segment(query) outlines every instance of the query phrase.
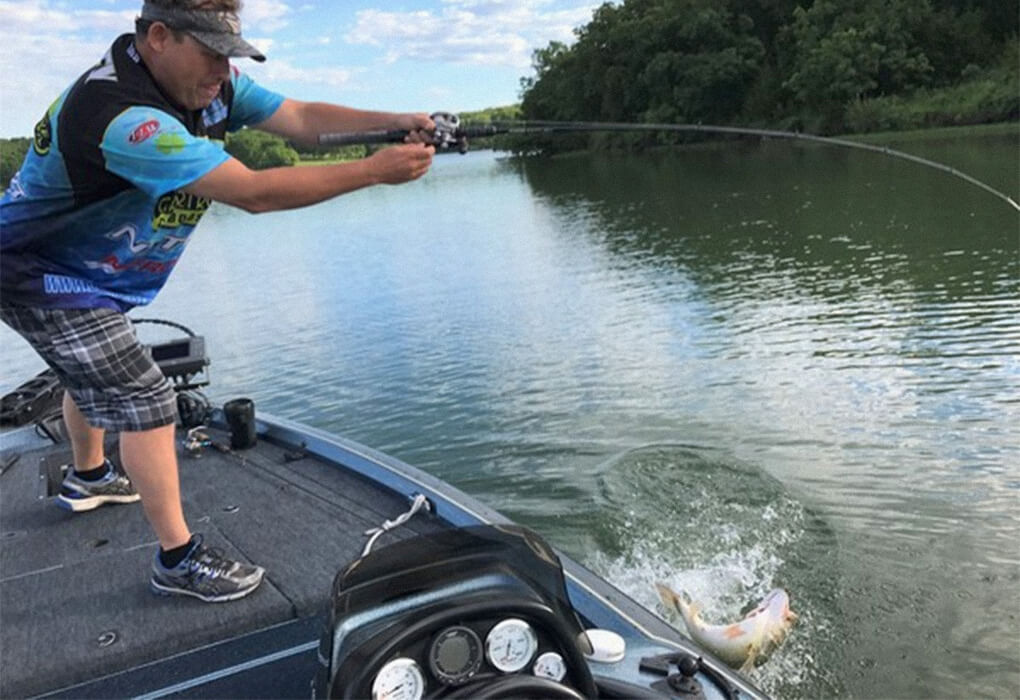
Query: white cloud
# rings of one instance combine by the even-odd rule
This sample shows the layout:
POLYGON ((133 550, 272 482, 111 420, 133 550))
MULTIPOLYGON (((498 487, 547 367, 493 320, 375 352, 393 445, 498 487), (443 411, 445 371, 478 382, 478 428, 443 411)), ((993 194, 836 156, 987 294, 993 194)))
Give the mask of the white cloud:
POLYGON ((0 21, 4 34, 17 35, 25 32, 36 33, 43 31, 50 33, 68 31, 78 33, 95 31, 114 32, 132 31, 134 19, 138 14, 137 10, 123 11, 67 9, 53 4, 47 0, 23 0, 16 2, 4 0, 0 2, 0 21))
POLYGON ((0 136, 31 136, 34 124, 61 92, 92 64, 98 61, 109 47, 110 40, 93 41, 72 37, 41 36, 24 33, 9 33, 5 30, 0 38, 5 49, 0 54, 0 136))
POLYGON ((292 10, 288 4, 279 0, 245 0, 242 6, 241 17, 245 30, 252 28, 260 31, 269 32, 275 31, 287 25, 292 10))
POLYGON ((357 11, 355 27, 345 35, 345 40, 352 44, 373 46, 381 48, 386 61, 392 62, 404 58, 492 66, 506 66, 520 69, 530 66, 532 50, 546 46, 552 40, 572 42, 574 28, 590 20, 595 3, 585 3, 565 9, 551 9, 549 0, 443 0, 443 7, 435 11, 394 12, 372 9, 357 11))
POLYGON ((359 70, 340 67, 330 67, 308 68, 297 66, 284 59, 275 59, 262 64, 254 63, 238 64, 241 69, 260 82, 268 86, 284 83, 296 83, 310 85, 327 86, 333 88, 350 88, 359 70))

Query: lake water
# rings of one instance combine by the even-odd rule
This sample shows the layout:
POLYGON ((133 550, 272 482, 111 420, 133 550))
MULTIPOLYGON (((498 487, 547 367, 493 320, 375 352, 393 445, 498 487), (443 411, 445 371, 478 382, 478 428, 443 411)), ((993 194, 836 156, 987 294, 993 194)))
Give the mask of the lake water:
MULTIPOLYGON (((1020 684, 1020 217, 999 199, 946 174, 871 153, 783 142, 739 142, 679 152, 512 162, 485 151, 441 158, 427 178, 408 186, 368 189, 310 209, 255 217, 217 206, 208 214, 169 285, 154 305, 133 315, 181 321, 206 336, 213 362, 211 394, 217 401, 248 394, 262 410, 349 436, 438 475, 544 535, 664 617, 652 585, 659 580, 690 591, 713 623, 732 617, 775 585, 788 588, 800 620, 787 645, 751 678, 778 697, 1018 697, 1020 684)), ((1019 143, 1015 135, 911 140, 904 149, 960 168, 1017 198, 1019 143)), ((4 390, 42 367, 26 346, 3 326, 4 390)), ((143 340, 160 337, 159 329, 141 326, 143 340)))

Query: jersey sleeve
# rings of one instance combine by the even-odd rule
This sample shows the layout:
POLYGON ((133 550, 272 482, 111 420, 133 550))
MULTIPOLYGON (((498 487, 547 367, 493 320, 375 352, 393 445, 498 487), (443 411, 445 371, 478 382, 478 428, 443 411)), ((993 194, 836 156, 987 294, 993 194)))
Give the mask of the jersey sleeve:
POLYGON ((192 135, 180 121, 163 111, 150 107, 130 107, 111 121, 103 136, 101 147, 107 169, 155 198, 190 184, 229 159, 221 143, 192 135))
POLYGON ((229 131, 235 131, 243 127, 260 123, 272 116, 284 101, 284 96, 261 86, 244 73, 232 66, 231 71, 231 80, 233 84, 234 92, 233 102, 227 127, 229 131))

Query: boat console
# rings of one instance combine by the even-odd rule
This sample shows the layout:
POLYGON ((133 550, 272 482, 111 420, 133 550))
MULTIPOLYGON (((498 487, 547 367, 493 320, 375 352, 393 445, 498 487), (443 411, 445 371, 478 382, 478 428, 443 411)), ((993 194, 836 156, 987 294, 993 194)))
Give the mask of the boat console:
POLYGON ((404 540, 372 552, 353 562, 335 578, 318 655, 319 667, 313 686, 313 697, 418 700, 422 698, 501 698, 518 697, 571 699, 605 697, 734 697, 729 687, 705 689, 695 676, 701 670, 699 658, 637 658, 623 662, 634 667, 634 680, 593 675, 593 667, 624 660, 624 638, 606 630, 587 630, 570 602, 560 561, 550 546, 535 533, 516 524, 459 528, 404 540), (670 662, 679 670, 670 674, 670 662))
POLYGON ((319 652, 320 669, 316 684, 316 697, 410 700, 425 697, 522 697, 579 698, 597 695, 584 653, 592 651, 583 627, 569 603, 559 561, 550 547, 534 533, 516 526, 460 528, 398 542, 359 559, 336 577, 331 598, 332 604, 319 652))

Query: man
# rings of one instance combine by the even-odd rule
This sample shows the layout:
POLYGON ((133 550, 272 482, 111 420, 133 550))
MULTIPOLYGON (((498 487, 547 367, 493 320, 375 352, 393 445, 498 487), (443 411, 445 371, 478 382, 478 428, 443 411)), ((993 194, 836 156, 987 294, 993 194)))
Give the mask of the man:
POLYGON ((192 230, 213 199, 256 213, 305 206, 370 185, 403 183, 421 177, 430 166, 434 148, 426 143, 434 125, 427 115, 381 113, 288 99, 262 88, 228 63, 228 57, 265 58, 240 35, 239 0, 146 0, 134 33, 118 37, 100 63, 85 73, 53 103, 36 127, 32 148, 0 203, 0 316, 38 351, 65 385, 63 411, 73 448, 73 468, 64 481, 57 503, 75 512, 139 500, 160 542, 150 584, 157 593, 189 595, 212 603, 246 596, 261 583, 264 569, 227 559, 192 534, 183 516, 174 439, 177 400, 171 385, 138 342, 124 312, 152 300, 178 260, 192 230), (384 149, 361 161, 314 168, 282 168, 253 172, 227 154, 221 146, 227 132, 247 125, 312 145, 320 132, 393 128, 410 132, 407 143, 384 149), (106 430, 119 431, 121 460, 128 476, 118 475, 104 455, 103 438, 106 430))

